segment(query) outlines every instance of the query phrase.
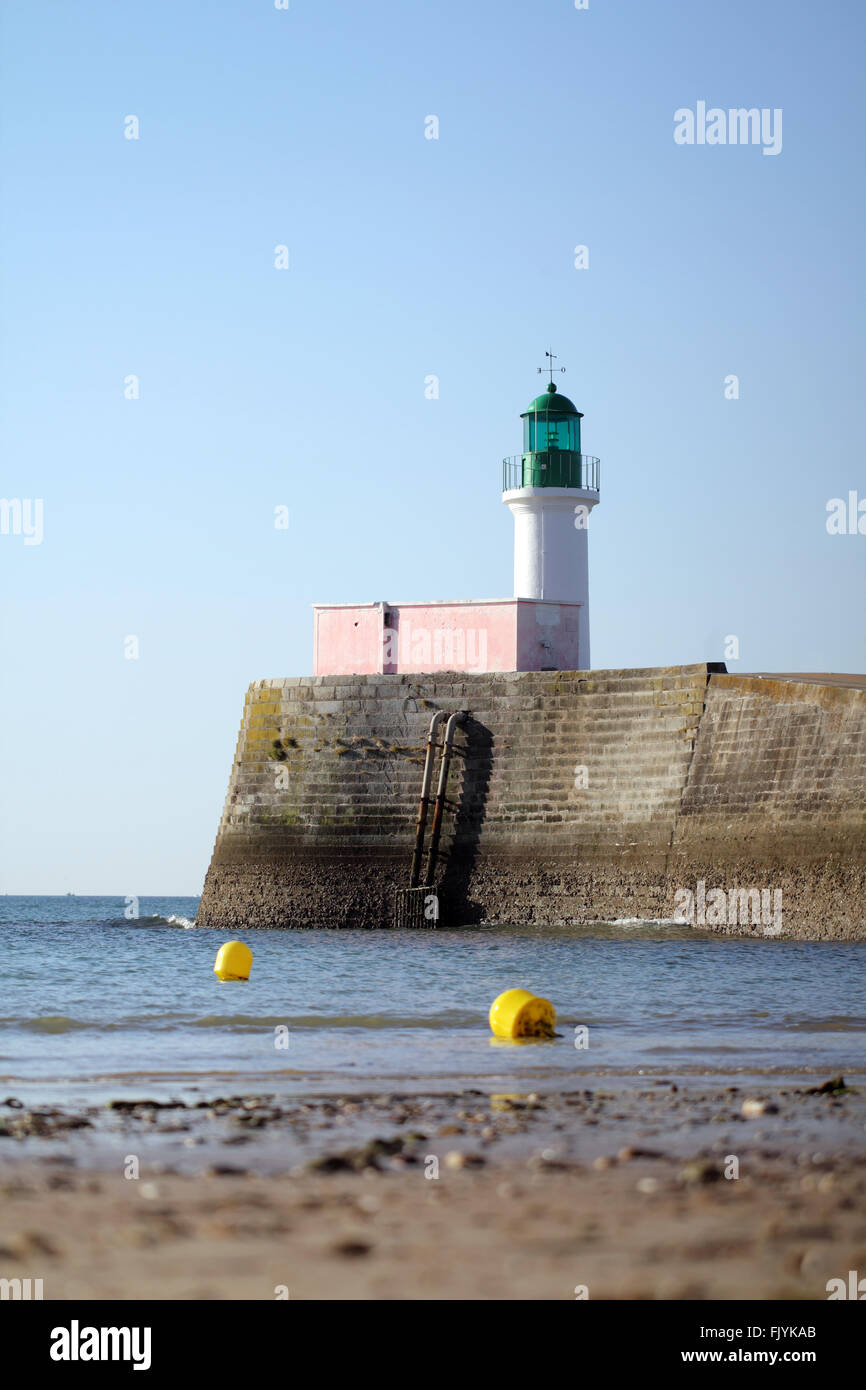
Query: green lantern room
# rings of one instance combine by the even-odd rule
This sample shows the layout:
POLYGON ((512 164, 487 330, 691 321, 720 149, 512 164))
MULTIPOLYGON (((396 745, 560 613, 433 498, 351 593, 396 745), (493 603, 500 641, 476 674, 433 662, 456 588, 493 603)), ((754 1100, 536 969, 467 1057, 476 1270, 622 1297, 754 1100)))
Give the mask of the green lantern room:
POLYGON ((581 453, 581 414, 570 400, 558 392, 555 384, 551 381, 544 393, 532 401, 527 411, 522 414, 523 434, 522 487, 584 487, 581 453))
POLYGON ((521 416, 523 423, 523 454, 504 461, 503 490, 533 487, 598 489, 597 460, 581 453, 581 421, 583 417, 570 400, 558 392, 552 380, 543 394, 537 397, 521 416))

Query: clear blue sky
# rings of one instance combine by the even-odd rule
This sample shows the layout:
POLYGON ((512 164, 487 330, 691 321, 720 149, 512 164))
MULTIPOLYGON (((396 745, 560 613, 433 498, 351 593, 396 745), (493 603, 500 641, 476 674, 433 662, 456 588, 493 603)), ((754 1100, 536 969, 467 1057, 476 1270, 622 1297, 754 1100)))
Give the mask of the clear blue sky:
POLYGON ((584 450, 602 457, 602 499, 589 532, 594 666, 648 666, 721 658, 726 635, 739 637, 738 670, 866 670, 866 536, 828 536, 826 501, 866 487, 863 448, 865 9, 851 0, 595 1, 579 12, 571 0, 293 1, 285 13, 266 0, 5 3, 2 13, 0 248, 2 252, 2 497, 45 499, 43 544, 0 534, 2 757, 0 892, 197 893, 210 858, 248 682, 311 671, 312 602, 507 596, 511 591, 512 519, 499 500, 501 456, 520 450, 520 421, 549 343, 569 369, 561 384, 583 413, 584 450), (783 151, 774 157, 756 147, 675 145, 674 111, 708 105, 783 109, 783 151), (288 532, 272 526, 278 504, 291 508, 288 532), (290 270, 274 269, 276 245, 290 247, 290 270), (589 270, 573 268, 575 245, 589 246, 589 270), (123 398, 127 375, 140 377, 140 400, 123 398), (426 375, 440 377, 440 399, 424 399, 426 375), (125 636, 139 637, 140 659, 124 660, 125 636), (140 139, 124 139, 126 116, 139 117, 140 139), (727 375, 739 376, 739 400, 724 399, 727 375), (426 116, 439 117, 439 140, 424 139, 426 116))

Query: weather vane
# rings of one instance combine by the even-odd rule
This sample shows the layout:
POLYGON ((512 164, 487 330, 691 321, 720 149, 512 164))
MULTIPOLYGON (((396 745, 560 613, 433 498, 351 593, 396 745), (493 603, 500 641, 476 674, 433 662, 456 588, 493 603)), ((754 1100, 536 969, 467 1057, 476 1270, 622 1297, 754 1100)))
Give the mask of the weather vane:
POLYGON ((565 367, 555 368, 553 364, 557 355, 546 349, 545 355, 548 360, 547 366, 538 367, 537 371, 539 374, 548 371, 550 378, 550 384, 553 385, 553 379, 554 371, 558 371, 562 373, 566 371, 565 367))

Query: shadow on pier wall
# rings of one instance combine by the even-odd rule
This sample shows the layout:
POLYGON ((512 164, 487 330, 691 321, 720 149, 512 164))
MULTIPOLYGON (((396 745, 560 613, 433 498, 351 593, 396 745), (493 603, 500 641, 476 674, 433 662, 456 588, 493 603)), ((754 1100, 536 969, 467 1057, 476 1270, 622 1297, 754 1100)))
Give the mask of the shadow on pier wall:
POLYGON ((493 733, 470 715, 462 726, 463 739, 454 752, 462 761, 460 789, 456 803, 448 802, 447 809, 454 812, 454 831, 445 867, 437 886, 441 915, 440 925, 456 927, 480 922, 484 915, 481 904, 471 902, 468 890, 479 852, 482 829, 486 816, 493 761, 493 733))

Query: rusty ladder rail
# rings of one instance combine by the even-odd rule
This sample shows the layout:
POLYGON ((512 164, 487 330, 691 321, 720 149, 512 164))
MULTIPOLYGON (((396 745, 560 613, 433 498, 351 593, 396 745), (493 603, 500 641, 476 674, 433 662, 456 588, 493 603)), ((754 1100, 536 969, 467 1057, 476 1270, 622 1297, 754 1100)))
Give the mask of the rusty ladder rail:
POLYGON ((439 725, 445 717, 445 711, 439 709, 433 716, 429 727, 421 794, 416 825, 416 835, 410 877, 410 888, 417 888, 419 884, 429 803, 436 746, 436 733, 439 725))
POLYGON ((457 726, 466 720, 466 711, 459 711, 452 714, 448 720, 442 750, 439 780, 435 802, 428 855, 426 880, 429 885, 433 885, 438 858, 446 791, 455 731, 457 726))

